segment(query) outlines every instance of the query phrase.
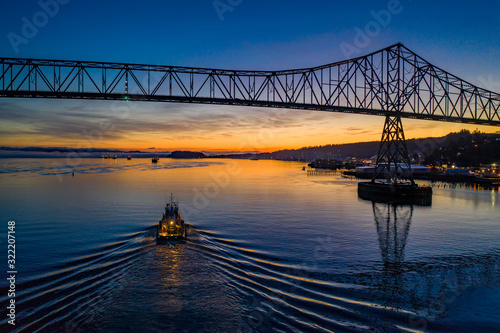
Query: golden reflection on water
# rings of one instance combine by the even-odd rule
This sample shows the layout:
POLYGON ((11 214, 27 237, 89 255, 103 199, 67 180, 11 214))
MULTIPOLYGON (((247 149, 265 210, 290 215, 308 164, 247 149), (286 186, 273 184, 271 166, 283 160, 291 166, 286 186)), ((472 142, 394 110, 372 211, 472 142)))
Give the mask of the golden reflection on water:
POLYGON ((162 298, 159 305, 164 308, 159 311, 177 312, 183 309, 183 302, 179 297, 180 293, 179 290, 183 283, 182 275, 181 271, 186 264, 186 249, 185 244, 179 243, 158 243, 154 255, 156 264, 163 270, 160 274, 159 283, 162 289, 159 293, 164 292, 169 296, 162 298))

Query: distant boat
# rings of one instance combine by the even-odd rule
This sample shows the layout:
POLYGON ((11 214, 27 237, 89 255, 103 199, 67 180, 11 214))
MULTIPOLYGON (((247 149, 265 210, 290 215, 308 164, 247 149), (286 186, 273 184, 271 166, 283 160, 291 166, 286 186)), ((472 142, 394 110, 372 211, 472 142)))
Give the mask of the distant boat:
POLYGON ((156 236, 157 240, 164 240, 186 238, 186 229, 184 223, 179 212, 179 208, 177 203, 173 201, 173 196, 171 193, 170 201, 165 207, 165 211, 157 227, 157 231, 156 236))
POLYGON ((112 156, 112 159, 117 159, 117 155, 113 155, 115 156, 112 156))
POLYGON ((109 157, 106 155, 102 155, 103 160, 104 159, 108 159, 109 157))
POLYGON ((127 157, 127 160, 131 160, 131 156, 129 154, 127 157))
POLYGON ((302 171, 306 170, 305 166, 303 166, 302 170, 304 170, 302 171))
POLYGON ((159 160, 160 159, 156 156, 155 155, 152 159, 152 163, 157 163, 159 160))

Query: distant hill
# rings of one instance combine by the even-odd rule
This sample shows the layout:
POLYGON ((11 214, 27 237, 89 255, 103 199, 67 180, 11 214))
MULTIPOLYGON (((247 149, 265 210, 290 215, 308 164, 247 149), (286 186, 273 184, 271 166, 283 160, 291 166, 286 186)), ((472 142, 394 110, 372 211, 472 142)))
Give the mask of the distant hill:
POLYGON ((175 151, 173 152, 166 157, 170 158, 189 159, 196 158, 202 158, 206 157, 206 155, 200 152, 184 151, 175 151))
POLYGON ((363 142, 361 143, 357 143, 334 145, 330 145, 309 147, 305 147, 297 149, 291 149, 281 150, 270 153, 263 153, 251 154, 253 153, 241 154, 219 155, 213 157, 251 159, 252 158, 267 159, 288 160, 311 161, 318 159, 329 159, 350 157, 363 158, 368 158, 378 153, 379 142, 363 142))
MULTIPOLYGON (((487 163, 500 160, 500 134, 488 134, 477 132, 471 133, 465 129, 460 132, 452 133, 442 137, 414 139, 407 140, 407 146, 410 157, 415 163, 446 163, 450 162, 470 165, 474 165, 480 163, 487 163)), ((252 158, 303 161, 313 161, 317 159, 343 159, 349 157, 360 159, 371 158, 377 155, 380 143, 377 141, 372 142, 366 142, 346 144, 305 147, 298 149, 281 150, 270 153, 219 155, 213 157, 218 157, 248 159, 252 158)))
MULTIPOLYGON (((359 159, 370 159, 378 154, 379 141, 308 147, 275 151, 271 153, 254 153, 222 155, 212 155, 208 156, 201 152, 185 151, 142 152, 137 150, 116 150, 101 148, 37 147, 27 147, 21 148, 0 146, 0 158, 67 158, 69 153, 86 158, 99 158, 103 155, 117 155, 119 159, 130 155, 134 158, 144 158, 156 155, 160 157, 193 159, 191 158, 206 158, 269 159, 310 162, 319 159, 344 159, 349 157, 359 159)), ((482 163, 491 163, 500 162, 500 132, 493 134, 480 133, 476 131, 472 133, 465 130, 441 137, 414 139, 407 140, 407 146, 410 157, 414 163, 423 163, 429 165, 433 164, 437 165, 449 163, 465 166, 477 166, 482 163)))

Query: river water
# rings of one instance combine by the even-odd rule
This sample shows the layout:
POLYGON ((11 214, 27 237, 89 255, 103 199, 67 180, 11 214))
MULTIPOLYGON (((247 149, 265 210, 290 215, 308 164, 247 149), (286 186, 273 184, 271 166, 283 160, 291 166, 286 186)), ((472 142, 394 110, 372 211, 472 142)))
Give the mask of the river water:
POLYGON ((497 330, 500 324, 500 199, 498 191, 462 187, 435 186, 432 207, 396 206, 357 199, 357 181, 337 174, 313 174, 303 170, 304 163, 296 162, 212 159, 192 160, 162 159, 154 166, 149 159, 117 160, 81 159, 69 167, 64 159, 1 159, 0 164, 0 229, 3 254, 0 302, 4 311, 1 321, 1 331, 36 332, 304 332, 422 331, 435 332, 483 332, 497 330), (157 244, 153 235, 170 192, 175 196, 188 227, 188 239, 157 244), (15 221, 16 243, 16 326, 7 324, 7 233, 8 221, 15 221))

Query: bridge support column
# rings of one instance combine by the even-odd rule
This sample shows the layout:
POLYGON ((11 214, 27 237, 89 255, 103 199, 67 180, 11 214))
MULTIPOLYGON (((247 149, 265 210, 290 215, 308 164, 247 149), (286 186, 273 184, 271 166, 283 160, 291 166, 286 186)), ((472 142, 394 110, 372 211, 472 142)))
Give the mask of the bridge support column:
POLYGON ((376 162, 376 168, 373 175, 372 183, 382 175, 386 182, 390 184, 410 183, 415 184, 412 174, 411 165, 404 134, 401 118, 399 115, 393 116, 387 115, 386 117, 383 131, 376 162), (402 178, 405 173, 406 179, 402 178))

